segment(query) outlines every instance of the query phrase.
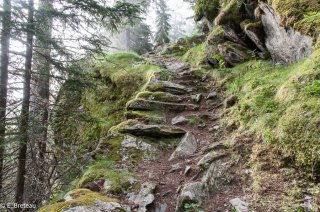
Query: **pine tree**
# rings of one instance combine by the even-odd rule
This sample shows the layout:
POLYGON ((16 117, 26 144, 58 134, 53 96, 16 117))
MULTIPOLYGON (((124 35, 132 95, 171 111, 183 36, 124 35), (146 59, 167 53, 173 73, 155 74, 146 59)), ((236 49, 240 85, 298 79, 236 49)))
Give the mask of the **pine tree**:
POLYGON ((2 191, 4 161, 5 143, 6 120, 7 102, 7 90, 8 78, 9 56, 10 43, 11 25, 11 0, 4 0, 3 3, 2 29, 1 32, 1 59, 0 63, 1 65, 0 69, 1 73, 0 90, 0 199, 4 195, 2 191))
POLYGON ((153 45, 151 42, 152 37, 152 33, 150 29, 149 25, 148 25, 144 23, 141 23, 137 25, 126 30, 128 30, 129 31, 128 44, 129 49, 139 54, 143 54, 148 52, 152 50, 153 45))
POLYGON ((158 0, 157 5, 157 17, 156 21, 157 25, 157 31, 155 37, 155 41, 156 45, 160 45, 171 42, 170 41, 169 36, 169 32, 171 28, 171 26, 169 22, 170 18, 170 14, 168 12, 169 10, 164 0, 158 0))

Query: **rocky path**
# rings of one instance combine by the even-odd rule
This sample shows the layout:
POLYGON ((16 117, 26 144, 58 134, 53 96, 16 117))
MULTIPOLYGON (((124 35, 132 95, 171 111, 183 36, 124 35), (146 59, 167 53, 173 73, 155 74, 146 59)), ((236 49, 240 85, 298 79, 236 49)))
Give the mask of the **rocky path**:
POLYGON ((180 104, 196 104, 198 107, 194 109, 188 109, 179 111, 173 110, 169 107, 166 108, 165 119, 165 124, 173 127, 177 126, 186 131, 189 135, 193 135, 195 140, 194 146, 187 145, 181 148, 193 148, 196 150, 189 155, 184 155, 188 149, 181 149, 181 156, 171 160, 172 156, 178 150, 174 149, 165 150, 157 161, 140 164, 137 168, 137 170, 141 178, 153 183, 156 185, 155 196, 157 208, 166 208, 166 211, 175 211, 177 203, 178 196, 184 184, 196 182, 200 176, 200 171, 197 164, 206 149, 214 139, 214 133, 219 131, 219 113, 218 109, 221 105, 221 100, 218 93, 210 89, 205 77, 202 78, 195 75, 195 72, 190 69, 187 64, 184 64, 177 61, 162 61, 165 67, 174 73, 173 83, 180 85, 186 86, 190 91, 180 95, 183 100, 180 104))
MULTIPOLYGON (((242 192, 239 185, 235 184, 226 188, 216 186, 233 164, 230 159, 230 152, 228 144, 224 143, 224 133, 220 125, 220 110, 223 100, 221 94, 214 89, 205 73, 200 74, 190 68, 188 64, 179 61, 175 59, 168 59, 160 57, 150 57, 151 62, 164 67, 170 75, 155 74, 144 90, 138 94, 136 98, 127 104, 127 120, 112 129, 110 137, 121 136, 123 163, 126 164, 132 156, 132 149, 137 149, 143 153, 134 154, 137 158, 142 154, 141 161, 135 165, 127 165, 136 173, 141 185, 140 192, 126 195, 126 202, 130 202, 130 211, 149 212, 200 211, 226 211, 229 206, 229 200, 242 192), (218 190, 222 191, 217 195, 211 190, 218 190)), ((235 201, 235 205, 246 206, 241 201, 235 201)), ((109 149, 101 145, 99 149, 109 149)))

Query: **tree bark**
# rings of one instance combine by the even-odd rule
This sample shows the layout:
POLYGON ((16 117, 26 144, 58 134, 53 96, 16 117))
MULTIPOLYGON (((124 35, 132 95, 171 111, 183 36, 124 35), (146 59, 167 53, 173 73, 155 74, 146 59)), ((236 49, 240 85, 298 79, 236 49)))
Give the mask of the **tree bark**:
MULTIPOLYGON (((15 202, 19 204, 23 203, 25 182, 26 167, 27 151, 28 138, 29 120, 30 93, 31 72, 32 64, 33 51, 34 21, 34 0, 28 0, 28 13, 27 30, 26 53, 25 67, 24 76, 24 81, 22 105, 20 117, 19 129, 20 135, 20 143, 18 157, 18 163, 17 178, 16 182, 17 184, 15 198, 15 202)), ((19 208, 14 211, 21 211, 19 208)))
POLYGON ((3 175, 4 161, 5 143, 6 121, 7 96, 8 73, 9 61, 10 38, 11 34, 11 0, 3 0, 3 15, 2 20, 1 41, 1 62, 0 60, 1 65, 0 70, 1 68, 0 91, 0 200, 4 195, 2 191, 3 187, 3 175))
POLYGON ((35 26, 35 44, 33 62, 33 71, 31 81, 32 79, 30 110, 30 141, 32 141, 33 151, 32 155, 37 157, 30 159, 32 169, 28 175, 34 175, 30 177, 33 182, 30 182, 30 193, 29 202, 32 202, 36 204, 40 204, 42 200, 50 198, 47 194, 48 188, 48 180, 46 175, 49 171, 46 165, 46 158, 45 156, 47 149, 48 122, 50 106, 50 81, 51 61, 50 63, 51 53, 52 27, 53 21, 52 17, 53 5, 53 0, 40 0, 38 10, 35 16, 36 23, 35 26), (32 179, 37 179, 36 181, 32 179))

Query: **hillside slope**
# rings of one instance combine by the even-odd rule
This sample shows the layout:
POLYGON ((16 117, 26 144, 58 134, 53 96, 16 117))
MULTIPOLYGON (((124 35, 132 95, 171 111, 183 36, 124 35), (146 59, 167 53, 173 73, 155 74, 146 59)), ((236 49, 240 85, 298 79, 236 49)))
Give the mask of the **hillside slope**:
POLYGON ((76 174, 65 180, 68 184, 60 190, 53 204, 43 207, 40 211, 206 211, 320 211, 320 56, 318 15, 320 8, 318 1, 274 1, 198 0, 195 9, 198 20, 205 19, 210 30, 206 37, 202 36, 183 39, 142 57, 129 53, 119 53, 105 56, 102 60, 90 62, 85 80, 93 83, 85 85, 82 90, 66 84, 60 94, 59 107, 55 116, 57 124, 55 131, 57 145, 68 146, 68 142, 77 142, 82 145, 78 154, 90 158, 83 161, 85 167, 80 175, 76 174), (83 116, 76 116, 80 111, 83 116))

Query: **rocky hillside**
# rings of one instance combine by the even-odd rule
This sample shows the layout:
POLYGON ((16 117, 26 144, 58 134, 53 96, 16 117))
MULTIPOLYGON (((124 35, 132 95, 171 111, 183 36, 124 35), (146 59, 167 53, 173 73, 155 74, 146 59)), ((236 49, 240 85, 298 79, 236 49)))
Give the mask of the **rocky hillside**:
POLYGON ((142 57, 129 53, 118 53, 82 62, 89 71, 82 76, 72 76, 61 90, 54 119, 57 123, 55 129, 56 144, 68 148, 68 144, 76 142, 84 146, 79 154, 84 156, 80 165, 81 174, 76 173, 65 180, 66 186, 58 189, 56 196, 51 204, 40 209, 40 211, 148 211, 152 212, 177 211, 318 211, 320 206, 320 75, 319 22, 320 3, 316 0, 271 0, 267 1, 247 0, 198 0, 195 7, 198 21, 205 20, 208 33, 204 36, 183 39, 174 44, 160 47, 155 51, 142 57))

